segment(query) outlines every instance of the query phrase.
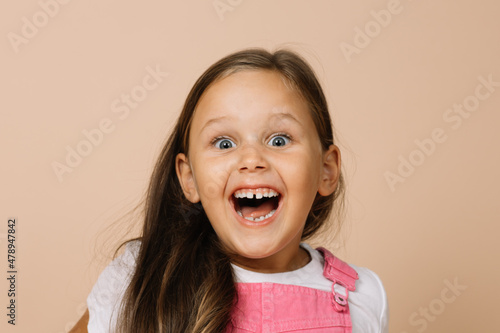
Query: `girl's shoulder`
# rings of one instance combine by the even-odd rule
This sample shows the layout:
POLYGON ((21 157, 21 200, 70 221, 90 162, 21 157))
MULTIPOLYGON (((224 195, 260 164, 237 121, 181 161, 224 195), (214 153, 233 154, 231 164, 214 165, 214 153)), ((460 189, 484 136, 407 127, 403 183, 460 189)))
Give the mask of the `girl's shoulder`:
POLYGON ((140 241, 134 240, 126 244, 124 252, 112 260, 104 269, 100 274, 90 293, 87 298, 87 305, 89 313, 88 332, 102 332, 111 331, 109 324, 116 322, 117 311, 126 289, 129 283, 136 264, 136 260, 140 245, 140 241))
POLYGON ((358 274, 358 279, 356 282, 356 291, 361 292, 367 296, 382 299, 385 297, 385 289, 383 285, 382 281, 378 275, 373 271, 368 268, 355 265, 349 263, 348 265, 354 269, 358 274))
POLYGON ((356 290, 349 293, 349 304, 351 311, 351 317, 353 324, 353 332, 388 332, 389 310, 387 297, 385 289, 381 280, 377 274, 368 268, 348 264, 357 271, 359 277, 356 283, 356 290))

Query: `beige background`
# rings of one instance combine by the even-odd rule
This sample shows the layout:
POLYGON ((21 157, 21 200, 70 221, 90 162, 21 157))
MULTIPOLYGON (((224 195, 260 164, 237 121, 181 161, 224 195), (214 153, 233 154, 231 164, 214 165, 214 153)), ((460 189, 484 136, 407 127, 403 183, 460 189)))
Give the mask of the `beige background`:
POLYGON ((7 283, 5 277, 0 284, 1 332, 67 332, 85 309, 85 300, 100 271, 109 261, 112 248, 137 218, 118 219, 143 195, 154 160, 194 81, 207 66, 230 52, 252 46, 275 47, 288 45, 302 54, 313 64, 326 92, 339 139, 348 186, 348 208, 341 240, 329 245, 341 258, 376 271, 384 282, 390 302, 390 332, 499 332, 498 300, 500 293, 499 245, 499 125, 500 87, 480 88, 479 76, 500 83, 500 5, 495 1, 433 1, 429 0, 373 1, 275 1, 221 0, 216 3, 227 11, 217 13, 212 0, 170 1, 30 1, 1 2, 1 47, 0 194, 1 275, 6 274, 7 218, 17 217, 18 310, 16 327, 6 325, 7 283), (85 130, 91 131, 107 120, 111 128, 72 171, 57 177, 52 163, 65 164, 67 149, 85 148, 85 130), (140 96, 142 83, 148 67, 170 73, 145 96, 140 96), (113 112, 113 102, 132 92, 143 99, 126 114, 113 112), (391 187, 386 178, 387 171, 397 175, 401 157, 419 164, 391 187), (416 140, 428 142, 436 128, 442 132, 427 154, 420 152, 416 140), (390 22, 380 25, 372 14, 391 8, 390 22), (465 102, 470 110, 461 118, 447 109, 465 102), (446 284, 455 282, 467 289, 449 293, 446 284), (357 45, 357 53, 343 54, 341 47, 353 49, 357 45), (428 320, 418 313, 430 307, 428 320), (366 29, 371 37, 355 36, 366 29), (50 15, 44 14, 41 4, 53 4, 45 6, 50 15))

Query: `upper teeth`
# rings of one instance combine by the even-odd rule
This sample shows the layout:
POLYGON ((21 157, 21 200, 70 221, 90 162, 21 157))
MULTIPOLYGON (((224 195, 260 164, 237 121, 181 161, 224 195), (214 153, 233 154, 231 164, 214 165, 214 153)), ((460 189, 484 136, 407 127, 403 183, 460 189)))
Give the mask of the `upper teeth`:
POLYGON ((245 189, 239 190, 237 191, 233 194, 235 198, 261 199, 264 197, 277 197, 279 194, 275 191, 271 189, 265 188, 259 188, 257 189, 245 189))

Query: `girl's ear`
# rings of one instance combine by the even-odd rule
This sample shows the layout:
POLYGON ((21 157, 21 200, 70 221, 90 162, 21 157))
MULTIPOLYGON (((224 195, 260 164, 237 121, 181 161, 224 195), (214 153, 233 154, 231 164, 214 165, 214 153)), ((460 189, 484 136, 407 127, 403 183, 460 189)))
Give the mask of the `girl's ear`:
POLYGON ((323 196, 327 196, 331 194, 336 190, 337 186, 340 176, 341 164, 341 160, 340 151, 338 147, 334 145, 330 145, 329 149, 323 154, 323 164, 321 170, 321 177, 319 186, 318 193, 323 196))
POLYGON ((183 153, 179 153, 176 157, 176 171, 179 182, 185 195, 187 199, 193 203, 196 203, 200 201, 200 198, 196 186, 193 172, 190 164, 189 164, 187 156, 183 153))

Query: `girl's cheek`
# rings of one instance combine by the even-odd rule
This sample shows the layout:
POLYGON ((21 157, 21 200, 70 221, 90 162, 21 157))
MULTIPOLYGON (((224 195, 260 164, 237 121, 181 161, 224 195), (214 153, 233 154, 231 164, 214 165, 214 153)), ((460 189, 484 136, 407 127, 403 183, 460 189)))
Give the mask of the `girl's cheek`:
POLYGON ((285 168, 288 175, 293 178, 294 184, 297 188, 304 188, 302 189, 311 188, 316 188, 320 174, 321 165, 321 161, 313 156, 307 154, 303 154, 286 164, 285 168))
POLYGON ((212 199, 220 196, 224 189, 228 179, 229 173, 227 169, 227 164, 224 163, 222 159, 215 160, 211 159, 212 160, 200 161, 199 167, 201 171, 202 176, 198 178, 198 186, 200 191, 201 191, 200 195, 208 199, 212 199))

